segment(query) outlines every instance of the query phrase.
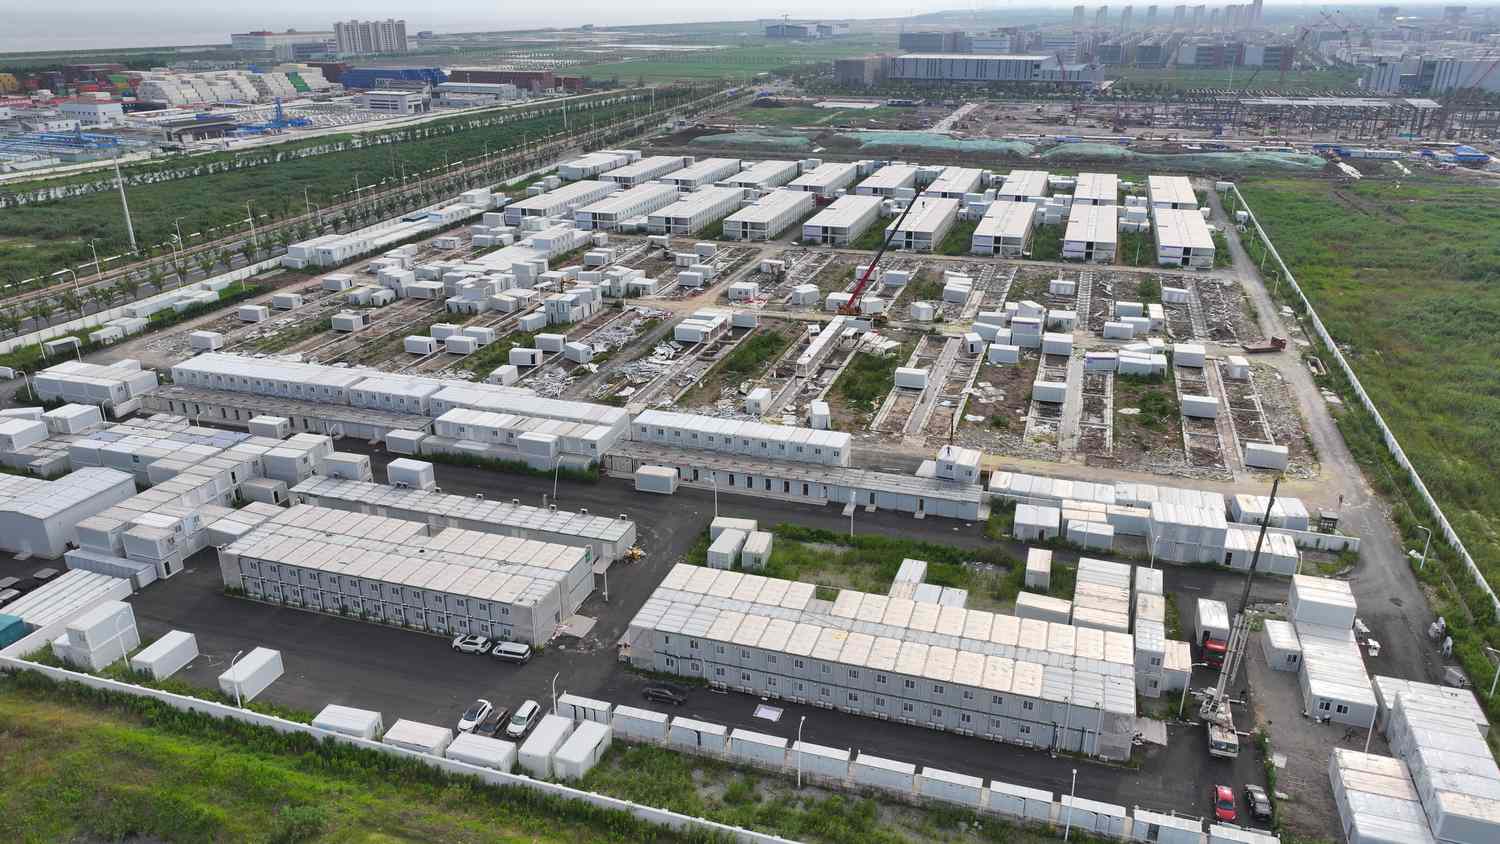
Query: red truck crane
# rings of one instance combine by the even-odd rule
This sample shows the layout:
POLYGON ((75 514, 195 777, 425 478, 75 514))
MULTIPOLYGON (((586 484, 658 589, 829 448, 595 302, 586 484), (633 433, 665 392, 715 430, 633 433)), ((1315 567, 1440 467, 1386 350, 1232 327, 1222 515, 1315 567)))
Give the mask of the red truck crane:
POLYGON ((908 214, 921 198, 924 191, 918 191, 914 197, 898 216, 888 231, 879 249, 858 280, 851 292, 849 301, 839 308, 838 314, 856 316, 860 314, 859 305, 863 296, 867 291, 870 282, 875 275, 876 269, 908 214))

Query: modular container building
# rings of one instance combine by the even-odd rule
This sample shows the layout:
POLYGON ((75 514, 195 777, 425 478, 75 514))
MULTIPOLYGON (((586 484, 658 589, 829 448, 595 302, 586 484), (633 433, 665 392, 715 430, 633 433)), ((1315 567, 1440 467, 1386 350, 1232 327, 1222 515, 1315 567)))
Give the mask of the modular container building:
POLYGON ((900 164, 887 164, 876 171, 857 185, 854 192, 859 195, 868 195, 886 198, 894 197, 899 189, 910 189, 915 187, 918 168, 914 165, 900 164))
POLYGON ((440 757, 454 739, 453 731, 447 728, 404 719, 400 719, 394 723, 381 739, 383 743, 406 750, 440 757))
POLYGON ((531 734, 519 747, 516 761, 522 769, 537 779, 550 779, 557 773, 554 764, 554 756, 574 731, 574 723, 569 719, 556 715, 549 714, 542 718, 531 734))
POLYGON ((1269 667, 1274 670, 1295 672, 1301 670, 1302 648, 1294 626, 1288 622, 1276 619, 1268 619, 1264 622, 1262 642, 1263 653, 1269 667))
POLYGON ((919 251, 932 251, 939 246, 957 219, 960 204, 959 200, 923 197, 913 200, 914 206, 899 224, 894 221, 886 227, 886 235, 895 234, 890 241, 891 248, 919 251))
POLYGON ((924 195, 955 199, 963 199, 965 195, 978 192, 983 180, 983 170, 956 166, 948 166, 943 169, 939 177, 924 189, 924 195))
POLYGON ((1402 760, 1335 747, 1329 761, 1329 777, 1343 831, 1349 844, 1432 844, 1434 839, 1407 766, 1402 760))
POLYGON ((592 549, 300 504, 295 505, 219 551, 220 568, 226 584, 240 583, 250 597, 288 606, 343 615, 446 636, 472 634, 531 643, 547 640, 561 620, 572 614, 593 589, 595 556, 592 549))
POLYGON ((140 398, 156 389, 159 383, 155 372, 141 369, 138 361, 126 359, 107 366, 76 361, 66 361, 36 372, 32 377, 32 386, 40 400, 47 403, 59 401, 98 405, 113 411, 118 417, 136 409, 140 398))
POLYGON ((737 211, 724 218, 723 236, 730 240, 763 241, 778 237, 814 208, 814 198, 810 193, 801 191, 774 190, 752 204, 737 211))
MULTIPOLYGON (((858 165, 853 163, 830 163, 820 165, 791 181, 788 185, 788 189, 811 192, 826 198, 833 198, 840 191, 849 187, 858 177, 858 165)), ((876 197, 876 207, 878 208, 880 199, 876 197)))
POLYGON ((737 210, 744 196, 744 189, 736 187, 708 187, 687 194, 677 201, 649 214, 647 218, 647 229, 655 234, 680 235, 691 235, 722 219, 737 210))
POLYGON ((600 761, 612 743, 613 731, 608 724, 591 721, 586 721, 579 724, 556 751, 553 757, 553 771, 558 778, 566 780, 580 780, 600 761))
POLYGON ((843 589, 832 606, 816 600, 813 585, 681 564, 672 570, 627 628, 621 655, 638 667, 707 680, 711 685, 747 693, 1033 746, 1056 747, 1112 758, 1127 757, 1134 732, 1134 652, 1131 636, 843 589))
POLYGON ((1070 211, 1063 242, 1062 257, 1069 260, 1103 263, 1112 263, 1115 257, 1118 241, 1118 207, 1113 205, 1074 204, 1070 211))
POLYGON ((686 158, 679 156, 667 156, 659 155, 641 158, 616 169, 605 172, 599 177, 604 181, 628 187, 632 187, 652 181, 681 169, 688 163, 686 158))
POLYGON ((627 151, 597 151, 563 163, 558 167, 558 176, 564 180, 571 181, 590 179, 603 173, 626 165, 632 159, 627 151))
POLYGON ((679 193, 673 186, 656 183, 647 183, 621 191, 594 202, 582 206, 574 212, 574 220, 581 229, 603 231, 618 231, 626 221, 644 217, 679 200, 679 193))
POLYGON ((1116 174, 1096 173, 1079 173, 1073 193, 1073 203, 1075 207, 1079 205, 1119 205, 1119 179, 1116 174))
POLYGON ((218 677, 218 684, 223 693, 239 701, 250 701, 283 674, 283 660, 279 651, 257 646, 218 677))
POLYGON ((785 185, 798 175, 799 168, 797 162, 781 160, 764 160, 724 179, 725 184, 761 191, 766 191, 785 185))
POLYGON ((635 418, 631 431, 631 439, 636 442, 658 444, 680 448, 705 450, 770 459, 838 466, 849 466, 852 439, 848 433, 720 419, 701 415, 647 409, 635 418))
POLYGON ((879 197, 845 195, 838 198, 803 224, 802 238, 805 242, 833 246, 846 246, 861 236, 879 217, 882 201, 879 197))
POLYGON ((518 226, 527 218, 546 218, 571 215, 577 208, 597 201, 622 189, 620 183, 612 180, 580 180, 543 194, 526 198, 510 204, 503 211, 505 225, 518 226))
POLYGON ((1370 728, 1375 722, 1377 703, 1353 629, 1332 627, 1297 621, 1295 627, 1302 651, 1302 670, 1298 678, 1306 710, 1312 717, 1360 728, 1370 728))
POLYGON ((1049 188, 1048 173, 1044 171, 1012 170, 1002 183, 996 194, 997 200, 1004 201, 1041 203, 1045 201, 1049 188))
POLYGON ((693 191, 720 181, 741 171, 741 159, 727 158, 707 158, 698 160, 683 168, 660 178, 663 183, 682 191, 693 191))
POLYGON ((1197 216, 1198 200, 1190 179, 1185 176, 1167 176, 1153 175, 1148 177, 1149 202, 1154 210, 1164 209, 1189 209, 1197 216))
POLYGON ((377 740, 384 729, 381 713, 372 711, 331 704, 324 707, 314 718, 311 723, 313 727, 349 736, 371 740, 377 740))
POLYGON ((971 242, 972 254, 1006 257, 1020 257, 1028 253, 1034 226, 1035 206, 1028 202, 1006 202, 993 202, 986 211, 974 231, 971 242))
POLYGON ((1344 581, 1298 574, 1292 577, 1288 595, 1287 608, 1292 621, 1345 629, 1352 627, 1358 609, 1350 585, 1344 581))
POLYGON ((1214 266, 1216 246, 1207 225, 1196 210, 1180 210, 1159 207, 1153 211, 1158 264, 1162 266, 1210 269, 1214 266))
POLYGON ((515 765, 518 753, 516 745, 512 742, 466 732, 458 735, 447 747, 444 752, 446 758, 507 773, 511 772, 515 765))
POLYGON ((661 742, 666 740, 670 717, 663 713, 621 705, 614 708, 611 718, 611 725, 616 735, 626 739, 641 741, 661 742))
POLYGON ((651 492, 670 495, 676 492, 679 478, 677 470, 669 467, 643 465, 636 469, 635 476, 635 487, 637 492, 651 492))
MULTIPOLYGON (((17 476, 0 483, 0 548, 14 554, 25 554, 50 559, 60 558, 70 545, 77 542, 77 523, 135 496, 135 483, 132 475, 112 468, 86 467, 75 470, 55 482, 17 476)), ((17 420, 12 422, 40 426, 45 437, 46 423, 17 420)))
POLYGON ((592 721, 603 724, 611 724, 613 704, 608 702, 584 697, 567 692, 557 698, 556 713, 575 722, 592 721))
POLYGON ((574 422, 523 415, 517 412, 506 413, 458 408, 437 417, 433 425, 433 436, 465 443, 481 445, 496 458, 526 461, 522 438, 529 434, 556 438, 555 453, 546 455, 542 469, 551 469, 557 456, 565 456, 565 462, 585 466, 599 462, 605 452, 613 446, 623 432, 621 428, 585 422, 574 422))

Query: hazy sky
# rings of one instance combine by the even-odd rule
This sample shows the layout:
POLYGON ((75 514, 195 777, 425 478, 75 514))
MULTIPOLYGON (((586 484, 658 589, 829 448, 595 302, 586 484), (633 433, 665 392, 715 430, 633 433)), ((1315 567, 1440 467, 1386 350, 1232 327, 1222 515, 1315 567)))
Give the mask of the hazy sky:
MULTIPOLYGON (((0 0, 0 50, 18 51, 117 46, 148 46, 195 43, 228 43, 228 33, 256 29, 328 29, 334 19, 404 17, 411 33, 423 29, 451 32, 557 26, 659 23, 731 18, 745 20, 761 17, 807 17, 815 7, 825 17, 896 17, 941 10, 1057 7, 1061 15, 1074 4, 1069 0, 1052 3, 1036 0, 825 0, 815 6, 783 0, 740 0, 729 13, 724 5, 692 0, 654 0, 648 3, 624 3, 617 0, 574 0, 554 4, 505 1, 443 0, 437 3, 418 3, 407 0, 365 0, 357 4, 296 0, 254 0, 248 3, 226 3, 221 0, 68 0, 55 6, 23 0, 0 0)), ((1313 11, 1326 5, 1298 0, 1279 4, 1313 11)), ((1336 5, 1359 5, 1400 0, 1357 0, 1336 5)), ((1152 0, 1130 0, 1140 8, 1152 0)), ((1124 3, 1112 0, 1112 13, 1124 3)), ((1086 0, 1092 9, 1102 0, 1086 0)), ((1175 0, 1155 0, 1170 6, 1175 0)))

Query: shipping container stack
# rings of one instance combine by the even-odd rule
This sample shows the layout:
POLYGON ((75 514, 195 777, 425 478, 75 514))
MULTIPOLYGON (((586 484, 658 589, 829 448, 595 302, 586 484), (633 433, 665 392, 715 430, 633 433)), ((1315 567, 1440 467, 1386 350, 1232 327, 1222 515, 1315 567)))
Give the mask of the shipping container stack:
POLYGON ((1291 580, 1287 608, 1301 648, 1301 670, 1299 679, 1307 715, 1320 721, 1329 721, 1367 729, 1375 722, 1377 701, 1353 627, 1358 609, 1348 582, 1296 574, 1291 580))

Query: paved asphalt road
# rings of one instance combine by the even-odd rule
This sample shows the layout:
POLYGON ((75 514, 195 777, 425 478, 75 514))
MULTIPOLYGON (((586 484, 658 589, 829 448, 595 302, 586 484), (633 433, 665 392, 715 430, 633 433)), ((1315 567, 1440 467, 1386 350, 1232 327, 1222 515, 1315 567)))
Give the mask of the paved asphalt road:
MULTIPOLYGON (((581 611, 599 622, 587 639, 561 638, 524 668, 451 652, 445 639, 363 622, 225 597, 213 552, 196 554, 183 573, 132 598, 143 635, 156 636, 175 628, 195 632, 203 655, 180 675, 197 685, 212 686, 237 651, 262 645, 283 650, 287 673, 264 693, 267 700, 309 711, 334 703, 382 711, 388 725, 399 717, 450 725, 476 696, 511 708, 527 698, 549 703, 554 675, 557 690, 658 709, 639 698, 647 679, 617 661, 614 643, 665 572, 684 556, 713 515, 713 494, 690 489, 664 497, 636 494, 627 482, 607 479, 597 484, 559 483, 560 506, 600 513, 625 513, 636 520, 645 560, 613 567, 608 604, 597 592, 581 611)), ((1253 751, 1233 763, 1207 756, 1200 726, 1172 725, 1170 746, 1141 749, 1134 768, 1051 757, 1048 753, 814 708, 773 702, 784 713, 776 724, 755 718, 756 697, 693 688, 682 714, 793 738, 803 715, 805 740, 1057 791, 1067 791, 1074 766, 1078 769, 1078 793, 1091 799, 1198 815, 1207 810, 1207 787, 1213 783, 1265 782, 1253 751)), ((992 545, 977 524, 859 512, 855 530, 923 539, 966 547, 992 545)), ((438 465, 438 480, 446 492, 519 498, 536 503, 553 488, 550 480, 438 465)), ((722 513, 841 530, 849 524, 837 507, 816 508, 725 494, 719 499, 722 513)), ((1185 607, 1201 594, 1237 600, 1243 578, 1212 570, 1167 569, 1167 585, 1185 607)), ((1258 581, 1255 599, 1275 602, 1285 595, 1285 582, 1258 581)), ((390 455, 374 453, 378 480, 390 455)), ((1195 687, 1209 685, 1213 675, 1196 677, 1195 687)))

